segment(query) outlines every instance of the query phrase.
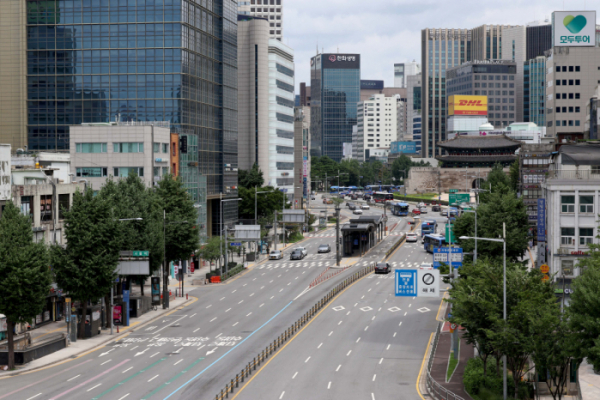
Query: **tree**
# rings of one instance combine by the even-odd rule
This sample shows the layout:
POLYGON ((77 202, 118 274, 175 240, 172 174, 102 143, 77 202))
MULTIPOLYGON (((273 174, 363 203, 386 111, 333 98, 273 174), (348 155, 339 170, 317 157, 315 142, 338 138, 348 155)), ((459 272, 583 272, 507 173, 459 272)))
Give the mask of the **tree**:
MULTIPOLYGON (((514 192, 507 190, 502 192, 498 191, 488 195, 486 201, 477 208, 478 228, 477 237, 495 238, 502 237, 503 231, 503 222, 506 223, 506 235, 507 241, 506 250, 507 258, 515 262, 524 256, 528 246, 528 217, 526 207, 521 199, 517 198, 514 192)), ((454 226, 454 231, 457 238, 461 236, 475 236, 474 223, 474 213, 465 213, 457 219, 454 226)), ((503 257, 503 247, 502 243, 486 241, 478 241, 478 256, 488 256, 500 259, 503 257)), ((472 252, 474 248, 474 240, 457 240, 465 252, 472 252)))
POLYGON ((511 181, 508 175, 504 172, 502 164, 496 163, 492 168, 488 175, 486 180, 482 183, 481 188, 485 190, 491 190, 491 192, 482 192, 479 197, 480 197, 480 203, 489 202, 490 200, 490 195, 493 193, 508 193, 511 189, 511 181))
POLYGON ((164 212, 165 220, 165 241, 166 253, 165 257, 167 262, 178 260, 187 260, 195 251, 199 249, 199 232, 197 224, 198 214, 192 199, 183 184, 180 178, 175 179, 170 175, 165 175, 159 182, 156 192, 161 201, 164 212))
MULTIPOLYGON (((214 262, 218 260, 220 261, 221 255, 221 245, 222 241, 220 236, 214 236, 209 239, 206 243, 200 250, 200 255, 202 259, 208 260, 210 266, 214 262)), ((209 265, 209 270, 212 272, 212 269, 209 265)))
POLYGON ((245 170, 238 170, 238 183, 240 187, 243 187, 248 189, 253 188, 256 186, 263 186, 264 182, 263 172, 259 168, 258 164, 254 163, 251 169, 247 171, 245 170))
POLYGON ((34 243, 30 218, 20 213, 19 209, 11 202, 7 202, 3 211, 0 221, 0 309, 6 316, 8 343, 8 369, 15 369, 13 332, 15 324, 30 322, 34 317, 42 312, 51 283, 49 268, 49 260, 47 248, 44 243, 34 243))
MULTIPOLYGON (((284 198, 285 194, 281 191, 269 186, 265 187, 258 187, 256 190, 260 193, 266 191, 270 193, 262 193, 257 195, 256 200, 257 209, 259 219, 264 216, 273 215, 276 210, 281 210, 284 202, 284 198)), ((240 218, 245 219, 255 219, 255 188, 245 188, 240 186, 238 190, 238 196, 243 199, 239 203, 238 213, 240 218)))
POLYGON ((519 183, 520 177, 520 172, 519 161, 517 160, 512 164, 511 164, 509 173, 510 187, 514 192, 518 192, 519 183))
POLYGON ((413 164, 412 160, 406 155, 401 155, 400 157, 396 158, 392 164, 392 176, 396 178, 397 181, 404 181, 404 179, 408 177, 408 173, 413 164))
POLYGON ((114 282, 121 244, 121 240, 119 223, 114 215, 112 206, 108 200, 99 196, 95 196, 90 188, 83 193, 78 192, 73 195, 73 204, 70 210, 65 212, 65 236, 67 240, 66 249, 56 245, 52 247, 52 263, 55 274, 56 283, 74 299, 81 301, 82 315, 79 331, 79 337, 84 338, 88 302, 95 301, 107 294, 114 282))

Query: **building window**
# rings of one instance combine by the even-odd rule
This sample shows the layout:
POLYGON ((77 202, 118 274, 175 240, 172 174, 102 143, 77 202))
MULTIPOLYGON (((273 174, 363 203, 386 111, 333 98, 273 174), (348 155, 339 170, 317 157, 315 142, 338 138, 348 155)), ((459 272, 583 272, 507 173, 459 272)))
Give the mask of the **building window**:
POLYGON ((76 176, 79 177, 88 177, 92 178, 99 177, 104 177, 108 176, 107 172, 107 168, 101 167, 79 167, 81 168, 76 168, 76 176))
POLYGON ((153 167, 153 174, 154 178, 159 178, 160 176, 160 167, 153 167))
POLYGON ((585 246, 593 243, 593 228, 579 228, 579 244, 585 246))
POLYGON ((153 152, 155 153, 159 153, 160 151, 160 143, 153 143, 153 152))
POLYGON ((164 176, 169 174, 169 168, 167 167, 162 167, 162 175, 164 176))
POLYGON ((561 196, 561 212, 564 213, 574 213, 575 205, 575 196, 561 196))
POLYGON ((70 194, 66 193, 68 194, 59 194, 59 219, 64 219, 64 213, 70 210, 70 194))
POLYGON ((136 174, 140 177, 144 177, 144 168, 142 167, 115 167, 114 170, 114 176, 124 178, 128 177, 131 173, 135 173, 136 174))
POLYGON ((561 228, 561 245, 574 245, 575 243, 575 228, 561 228))
POLYGON ((107 151, 107 143, 76 143, 76 153, 106 153, 107 151))
POLYGON ((580 99, 580 93, 575 93, 575 99, 580 99))
POLYGON ((168 154, 169 152, 169 144, 167 143, 163 143, 162 145, 163 151, 161 151, 165 154, 168 154))
POLYGON ((580 126, 580 121, 578 120, 575 121, 575 126, 580 126))
POLYGON ((33 219, 33 196, 21 196, 21 213, 26 216, 27 216, 31 219, 33 219))
POLYGON ((116 153, 143 153, 144 151, 143 142, 124 142, 122 143, 113 143, 113 152, 116 153))
POLYGON ((575 72, 580 72, 580 66, 575 66, 575 72))
POLYGON ((594 213, 594 207, 593 205, 594 201, 594 197, 592 196, 580 196, 579 202, 580 206, 580 208, 579 212, 582 213, 594 213))
POLYGON ((40 217, 41 221, 52 221, 52 195, 41 195, 40 198, 40 217))
POLYGON ((575 260, 561 260, 561 265, 562 275, 566 276, 570 276, 573 275, 574 261, 575 260))
POLYGON ((596 166, 598 165, 594 166, 591 166, 591 174, 595 175, 599 175, 600 173, 600 166, 596 166))
POLYGON ((575 85, 580 85, 580 80, 578 79, 575 80, 575 85))

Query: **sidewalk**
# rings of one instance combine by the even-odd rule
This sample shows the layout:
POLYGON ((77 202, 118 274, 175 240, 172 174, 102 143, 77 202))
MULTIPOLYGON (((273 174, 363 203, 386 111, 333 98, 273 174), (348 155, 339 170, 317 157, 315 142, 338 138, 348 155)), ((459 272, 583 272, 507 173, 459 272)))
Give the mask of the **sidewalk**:
POLYGON ((581 392, 581 398, 584 400, 589 400, 600 399, 600 375, 594 373, 592 365, 588 364, 587 359, 585 359, 582 363, 578 370, 579 380, 581 392))
MULTIPOLYGON (((0 378, 7 376, 19 374, 23 372, 41 368, 70 359, 76 358, 86 353, 100 349, 108 342, 119 339, 125 335, 130 333, 133 329, 141 327, 145 324, 150 322, 176 310, 177 308, 189 303, 196 301, 194 298, 187 299, 180 297, 170 299, 169 309, 164 310, 160 308, 156 311, 150 311, 137 318, 131 319, 129 327, 120 327, 119 335, 115 326, 114 330, 114 334, 110 336, 110 329, 104 329, 101 334, 89 339, 79 339, 75 342, 71 343, 69 347, 35 360, 23 366, 17 366, 14 371, 0 371, 0 378)), ((45 339, 46 335, 54 333, 66 333, 66 323, 59 321, 44 326, 31 331, 32 343, 45 339)))
MULTIPOLYGON (((447 369, 449 361, 451 346, 451 332, 442 330, 434 357, 431 372, 431 377, 439 384, 450 391, 466 400, 472 399, 465 390, 462 382, 465 368, 468 360, 474 356, 474 350, 473 345, 467 343, 460 333, 461 339, 459 353, 459 362, 449 382, 446 383, 447 369)), ((446 322, 445 327, 449 324, 446 322)))

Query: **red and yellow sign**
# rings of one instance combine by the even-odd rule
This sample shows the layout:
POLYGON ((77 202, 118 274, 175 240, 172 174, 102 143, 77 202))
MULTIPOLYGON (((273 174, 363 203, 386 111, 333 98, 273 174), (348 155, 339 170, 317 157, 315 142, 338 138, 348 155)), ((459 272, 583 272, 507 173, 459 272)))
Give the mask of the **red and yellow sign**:
POLYGON ((548 274, 549 272, 549 266, 546 264, 542 264, 540 267, 540 271, 544 274, 548 274))
POLYGON ((457 115, 488 115, 487 96, 454 95, 448 97, 448 116, 457 115))

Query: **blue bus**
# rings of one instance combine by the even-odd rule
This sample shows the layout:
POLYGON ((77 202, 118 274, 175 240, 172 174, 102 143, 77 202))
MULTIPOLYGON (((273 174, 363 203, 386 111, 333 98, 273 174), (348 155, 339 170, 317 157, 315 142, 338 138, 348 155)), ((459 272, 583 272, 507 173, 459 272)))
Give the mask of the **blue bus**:
POLYGON ((448 247, 448 244, 445 239, 445 235, 435 234, 429 234, 424 236, 423 241, 424 245, 424 249, 429 253, 433 253, 434 248, 444 247, 448 247))
POLYGON ((408 216, 409 210, 409 203, 399 202, 393 205, 391 209, 393 215, 402 216, 408 216))
POLYGON ((421 229, 421 234, 422 238, 425 235, 431 234, 435 234, 437 231, 437 221, 432 219, 428 220, 426 220, 422 222, 421 229))

